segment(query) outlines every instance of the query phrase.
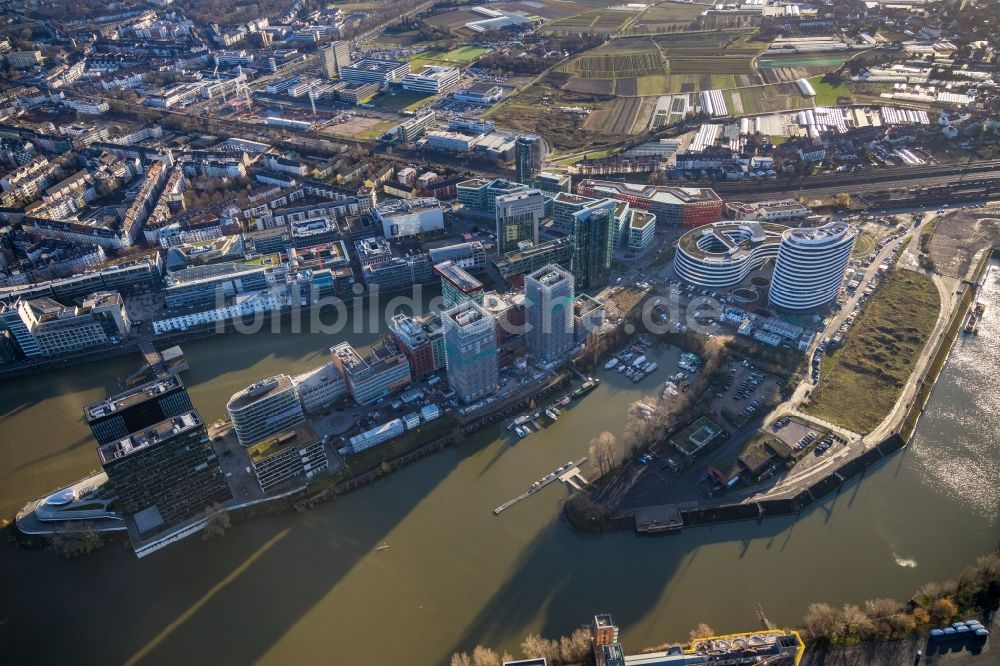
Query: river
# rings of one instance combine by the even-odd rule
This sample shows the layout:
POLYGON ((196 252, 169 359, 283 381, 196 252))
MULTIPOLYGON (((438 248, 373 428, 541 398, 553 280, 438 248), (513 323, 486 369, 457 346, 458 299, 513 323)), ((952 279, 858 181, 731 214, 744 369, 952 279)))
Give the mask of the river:
MULTIPOLYGON (((1000 365, 1000 268, 992 267, 982 298, 989 303, 979 336, 959 338, 910 446, 799 516, 690 529, 677 536, 638 538, 628 532, 595 537, 578 536, 558 516, 566 489, 555 483, 495 518, 491 510, 558 465, 586 454, 588 440, 601 429, 621 433, 627 407, 676 368, 675 352, 662 348, 656 377, 635 385, 615 373, 600 372, 603 384, 546 430, 517 441, 495 427, 370 486, 303 514, 285 514, 235 525, 222 539, 190 539, 139 561, 118 543, 77 561, 0 545, 0 642, 7 663, 241 663, 443 664, 453 651, 481 643, 514 652, 526 633, 564 634, 603 611, 615 615, 627 651, 683 637, 700 621, 726 632, 754 628, 757 603, 778 623, 797 623, 811 601, 858 602, 877 596, 908 597, 923 581, 953 577, 977 555, 994 550, 1000 537, 1000 466, 996 452, 1000 408, 995 387, 1000 365)), ((82 419, 82 406, 101 398, 138 360, 122 358, 0 384, 0 510, 10 516, 24 501, 97 468, 95 446, 82 419)), ((297 372, 321 363, 330 344, 345 338, 362 347, 377 335, 261 334, 212 338, 183 344, 192 370, 184 376, 193 400, 208 422, 223 416, 227 397, 253 380, 277 372, 297 372)))

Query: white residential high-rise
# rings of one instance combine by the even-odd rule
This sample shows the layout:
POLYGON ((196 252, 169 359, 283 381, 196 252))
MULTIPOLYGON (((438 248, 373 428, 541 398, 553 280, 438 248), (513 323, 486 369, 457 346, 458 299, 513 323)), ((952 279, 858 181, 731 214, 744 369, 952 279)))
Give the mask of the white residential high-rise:
POLYGON ((809 228, 792 228, 783 232, 769 294, 770 305, 780 310, 790 312, 809 312, 828 306, 837 296, 848 263, 850 259, 856 234, 854 228, 843 222, 832 222, 821 227, 809 228))
POLYGON ((333 79, 339 77, 341 68, 351 65, 350 43, 346 41, 334 41, 327 45, 320 48, 320 56, 326 78, 333 79))
POLYGON ((525 276, 525 300, 526 344, 528 353, 538 360, 545 362, 557 362, 565 359, 574 346, 574 278, 572 274, 556 264, 549 264, 525 276))

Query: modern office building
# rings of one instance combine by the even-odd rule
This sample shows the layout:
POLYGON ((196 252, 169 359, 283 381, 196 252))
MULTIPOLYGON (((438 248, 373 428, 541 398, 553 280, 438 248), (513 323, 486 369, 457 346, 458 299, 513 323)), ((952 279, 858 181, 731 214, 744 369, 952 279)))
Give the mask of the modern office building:
POLYGON ((371 59, 364 59, 356 63, 340 67, 340 78, 350 83, 377 83, 381 84, 398 83, 410 72, 410 64, 405 62, 371 59))
POLYGON ((178 416, 193 409, 192 403, 182 382, 177 375, 170 373, 112 396, 105 400, 85 408, 85 417, 88 425, 99 444, 105 444, 114 440, 118 440, 172 417, 178 416))
POLYGON ((539 224, 545 215, 546 198, 538 188, 496 197, 495 206, 497 248, 500 254, 516 250, 521 241, 530 241, 534 244, 538 243, 539 224))
POLYGON ((319 48, 324 75, 329 79, 334 79, 339 77, 342 68, 351 65, 350 43, 347 41, 334 41, 327 45, 319 48))
POLYGON ((818 310, 830 305, 836 298, 848 263, 850 259, 857 230, 843 222, 832 222, 820 227, 787 229, 783 232, 769 294, 769 301, 772 306, 783 311, 804 313, 818 310))
POLYGON ((329 468, 328 459, 323 441, 309 424, 305 423, 295 428, 272 435, 251 446, 247 450, 254 473, 262 490, 267 491, 281 484, 294 479, 299 479, 304 482, 318 473, 329 468))
POLYGON ((541 137, 535 134, 522 134, 515 140, 515 176, 520 183, 531 183, 544 158, 543 151, 544 142, 541 137))
POLYGON ((455 101, 482 106, 489 106, 503 97, 503 88, 496 84, 485 82, 477 82, 468 87, 458 90, 451 96, 455 101))
POLYGON ((534 182, 534 186, 544 192, 554 195, 561 192, 570 193, 572 190, 572 176, 569 174, 560 174, 541 171, 535 177, 534 182))
POLYGON ((561 237, 535 245, 528 242, 522 242, 522 247, 515 251, 504 254, 495 261, 495 266, 502 277, 506 280, 518 275, 529 273, 548 264, 557 264, 567 269, 571 266, 573 255, 573 245, 570 237, 561 237))
POLYGON ((498 352, 496 322, 478 303, 467 301, 441 313, 444 332, 447 373, 449 384, 461 401, 468 404, 486 397, 496 392, 499 380, 498 369, 498 352))
POLYGON ((108 344, 128 336, 132 328, 122 298, 118 292, 98 292, 86 297, 80 306, 65 306, 50 298, 20 299, 12 304, 0 307, 0 322, 9 332, 20 353, 27 357, 53 356, 81 351, 92 347, 108 344))
POLYGON ((645 185, 588 179, 579 183, 576 193, 591 197, 608 197, 629 202, 632 207, 650 212, 656 215, 658 224, 662 226, 697 226, 713 223, 721 219, 726 205, 713 190, 708 188, 690 188, 667 186, 645 185))
POLYGON ((679 238, 673 263, 675 273, 682 279, 692 284, 712 289, 725 288, 739 284, 752 272, 777 256, 783 233, 788 227, 754 221, 733 221, 716 223, 693 229, 679 238))
POLYGON ((411 383, 411 371, 409 362, 406 356, 390 344, 379 344, 372 347, 368 359, 363 359, 349 343, 343 342, 331 348, 332 361, 346 379, 351 395, 358 404, 369 405, 402 389, 411 383))
POLYGON ((374 219, 382 226, 384 237, 388 239, 403 238, 444 229, 443 210, 437 198, 421 198, 409 200, 388 200, 373 210, 374 219))
POLYGON ((417 71, 406 74, 402 79, 402 88, 409 91, 433 94, 446 93, 458 87, 461 79, 460 70, 456 67, 427 65, 422 67, 417 71))
POLYGON ((486 268, 486 253, 483 244, 479 241, 472 241, 434 248, 429 248, 428 253, 434 265, 447 261, 451 261, 463 269, 470 271, 480 271, 486 268))
POLYGON ((449 309, 463 302, 473 301, 481 305, 485 291, 484 285, 477 279, 453 262, 446 261, 434 266, 434 271, 441 277, 442 295, 445 309, 449 309))
POLYGON ((257 382, 233 395, 227 404, 227 410, 240 443, 244 448, 265 437, 294 427, 304 422, 305 417, 298 391, 288 375, 281 374, 257 382))
POLYGON ((527 327, 525 338, 527 351, 536 359, 545 363, 560 362, 566 359, 575 345, 574 316, 574 277, 570 272, 553 263, 525 276, 525 316, 527 327))
POLYGON ((574 203, 574 210, 568 215, 569 231, 572 248, 572 255, 570 270, 575 278, 577 290, 583 291, 597 288, 606 285, 610 273, 614 247, 616 201, 609 199, 601 199, 597 200, 573 195, 558 194, 553 203, 572 197, 576 200, 587 200, 574 203))
POLYGON ((530 189, 528 185, 503 179, 495 179, 491 181, 480 179, 471 179, 460 183, 456 187, 458 200, 468 209, 494 216, 496 208, 496 199, 502 196, 524 191, 530 189))
POLYGON ((206 427, 197 412, 192 410, 164 420, 124 437, 101 445, 98 449, 100 461, 118 497, 117 503, 120 512, 132 518, 139 535, 153 534, 202 514, 209 507, 232 499, 216 455, 210 443, 206 427))
POLYGON ((216 303, 225 298, 265 289, 276 280, 276 271, 285 270, 278 254, 256 256, 250 259, 191 266, 169 273, 166 280, 167 287, 164 291, 164 300, 167 306, 172 308, 212 303, 216 303))
POLYGON ((621 238, 623 246, 629 251, 637 254, 643 252, 652 245, 655 239, 656 216, 648 212, 629 209, 625 222, 621 230, 621 238))
POLYGON ((328 407, 347 394, 346 380, 332 362, 328 362, 322 365, 290 378, 298 393, 304 411, 308 413, 316 412, 328 407))
POLYGON ((421 377, 434 373, 446 367, 444 338, 440 315, 432 312, 419 317, 402 314, 394 315, 388 325, 389 332, 398 349, 408 358, 413 376, 421 377))
POLYGON ((415 116, 407 120, 387 132, 394 136, 399 141, 403 143, 412 142, 421 136, 435 121, 437 117, 435 111, 428 111, 420 115, 415 116))

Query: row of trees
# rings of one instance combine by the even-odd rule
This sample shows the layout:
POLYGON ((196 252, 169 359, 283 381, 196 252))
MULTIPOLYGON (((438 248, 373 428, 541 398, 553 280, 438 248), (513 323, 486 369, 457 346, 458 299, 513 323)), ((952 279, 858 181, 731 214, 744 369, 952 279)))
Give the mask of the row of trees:
MULTIPOLYGON (((521 650, 525 658, 531 659, 544 657, 548 664, 555 666, 566 666, 587 664, 592 663, 591 639, 589 629, 579 628, 568 636, 563 636, 558 639, 548 639, 536 634, 529 635, 521 642, 521 650)), ((453 654, 450 662, 451 666, 501 666, 504 661, 513 661, 514 657, 506 652, 501 655, 489 648, 477 645, 471 653, 460 652, 453 654)))
POLYGON ((1000 553, 979 557, 975 563, 965 568, 957 580, 926 583, 906 603, 890 598, 877 598, 866 601, 862 606, 847 604, 839 608, 826 603, 811 603, 803 621, 806 636, 813 641, 833 645, 849 645, 877 638, 884 639, 901 637, 919 628, 947 624, 963 613, 968 613, 980 609, 993 609, 1000 600, 1000 553))

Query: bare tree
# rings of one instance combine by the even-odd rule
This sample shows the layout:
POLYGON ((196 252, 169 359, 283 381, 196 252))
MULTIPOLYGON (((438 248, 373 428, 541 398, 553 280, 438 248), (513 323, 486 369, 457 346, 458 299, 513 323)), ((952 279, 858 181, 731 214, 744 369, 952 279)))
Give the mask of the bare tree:
POLYGON ((501 666, 500 656, 494 651, 485 647, 477 645, 473 650, 472 659, 472 666, 501 666))
POLYGON ((536 658, 543 657, 550 663, 557 663, 559 655, 559 647, 557 642, 545 638, 537 634, 531 634, 524 639, 521 645, 522 652, 526 658, 536 658))
POLYGON ((809 607, 803 621, 805 629, 813 639, 821 639, 830 637, 837 625, 838 621, 838 611, 827 603, 812 603, 809 607))
POLYGON ((689 632, 691 640, 708 638, 717 635, 711 626, 705 623, 701 623, 689 632))
POLYGON ((208 517, 202 535, 205 540, 214 537, 223 537, 231 526, 231 520, 229 511, 221 509, 218 505, 213 505, 206 510, 208 517))
POLYGON ((868 616, 859 606, 852 604, 847 604, 840 610, 838 621, 838 633, 844 636, 851 636, 864 639, 870 637, 874 631, 874 626, 871 620, 868 616))
POLYGON ((588 451, 588 456, 595 466, 599 476, 603 476, 616 467, 619 460, 617 440, 613 434, 605 430, 592 439, 588 451))
POLYGON ((463 653, 454 653, 451 658, 450 662, 450 666, 472 666, 472 661, 470 657, 467 653, 461 652, 463 653))

